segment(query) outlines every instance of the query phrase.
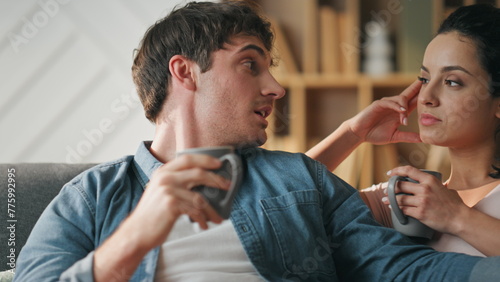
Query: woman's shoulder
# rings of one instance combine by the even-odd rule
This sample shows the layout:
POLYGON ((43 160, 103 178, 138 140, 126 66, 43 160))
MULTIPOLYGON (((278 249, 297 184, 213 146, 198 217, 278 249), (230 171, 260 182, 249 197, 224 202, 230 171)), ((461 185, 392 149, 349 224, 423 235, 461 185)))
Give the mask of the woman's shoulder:
POLYGON ((487 195, 474 206, 474 208, 487 214, 496 218, 500 219, 500 183, 494 187, 487 195))

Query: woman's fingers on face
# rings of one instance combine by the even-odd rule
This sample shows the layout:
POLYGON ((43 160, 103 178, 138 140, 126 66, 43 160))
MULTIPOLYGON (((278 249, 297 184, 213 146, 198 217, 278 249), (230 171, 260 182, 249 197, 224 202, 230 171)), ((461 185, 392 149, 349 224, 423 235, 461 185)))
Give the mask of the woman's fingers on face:
POLYGON ((411 97, 409 101, 408 102, 408 109, 407 107, 408 113, 409 113, 413 111, 417 106, 418 100, 418 95, 414 95, 416 96, 411 97))
POLYGON ((417 79, 409 86, 402 92, 400 96, 402 96, 407 100, 405 101, 410 101, 419 94, 422 84, 422 82, 421 81, 417 79))
POLYGON ((392 110, 401 114, 405 114, 406 112, 406 107, 407 103, 406 103, 405 99, 399 96, 394 96, 390 97, 385 97, 381 99, 381 103, 383 103, 384 107, 389 108, 392 110))
POLYGON ((398 109, 401 109, 401 111, 407 111, 414 108, 416 100, 416 96, 417 97, 421 87, 421 82, 418 80, 416 80, 404 90, 398 95, 382 98, 382 100, 392 101, 397 105, 393 106, 398 109), (403 109, 400 108, 402 107, 403 109))

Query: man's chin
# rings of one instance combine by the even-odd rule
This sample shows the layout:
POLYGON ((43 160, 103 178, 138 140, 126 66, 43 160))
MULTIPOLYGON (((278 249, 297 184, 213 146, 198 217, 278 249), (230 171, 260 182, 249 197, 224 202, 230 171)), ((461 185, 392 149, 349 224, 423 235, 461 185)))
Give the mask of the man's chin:
POLYGON ((242 149, 254 147, 258 147, 264 145, 267 140, 267 135, 268 134, 265 133, 261 134, 252 140, 249 140, 245 142, 241 142, 235 145, 234 146, 238 149, 242 149))
POLYGON ((262 131, 262 132, 257 138, 255 142, 256 143, 255 146, 261 146, 265 144, 267 140, 267 135, 266 131, 262 131))

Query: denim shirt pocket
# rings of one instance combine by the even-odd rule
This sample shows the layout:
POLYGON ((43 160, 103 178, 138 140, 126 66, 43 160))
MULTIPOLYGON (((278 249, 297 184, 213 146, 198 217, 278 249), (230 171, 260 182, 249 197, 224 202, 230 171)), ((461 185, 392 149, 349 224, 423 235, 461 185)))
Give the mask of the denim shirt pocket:
POLYGON ((260 203, 263 210, 272 227, 271 230, 278 244, 280 253, 280 258, 286 271, 291 275, 296 275, 309 281, 313 276, 320 275, 331 275, 335 274, 335 268, 332 256, 332 250, 323 224, 321 202, 321 194, 316 190, 303 190, 301 191, 294 191, 277 197, 262 199, 260 203))

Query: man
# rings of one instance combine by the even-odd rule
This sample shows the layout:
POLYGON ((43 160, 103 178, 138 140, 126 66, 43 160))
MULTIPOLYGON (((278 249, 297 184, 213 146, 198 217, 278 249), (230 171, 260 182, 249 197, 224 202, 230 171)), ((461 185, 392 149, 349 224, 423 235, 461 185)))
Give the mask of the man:
POLYGON ((190 3, 174 12, 148 29, 133 65, 133 76, 147 117, 157 125, 153 141, 141 143, 136 155, 101 165, 81 174, 65 186, 41 217, 19 257, 16 279, 20 281, 153 281, 238 281, 375 281, 440 281, 446 279, 453 281, 467 281, 473 268, 481 272, 493 261, 457 254, 438 253, 425 246, 416 245, 395 231, 378 226, 354 189, 331 173, 322 165, 301 154, 267 151, 256 147, 266 142, 267 117, 271 114, 274 101, 286 93, 269 72, 273 37, 269 24, 243 3, 190 3), (230 145, 238 149, 244 165, 245 178, 234 202, 230 220, 223 220, 192 188, 202 184, 227 190, 229 184, 209 171, 222 165, 217 159, 202 155, 186 155, 176 158, 175 153, 185 148, 230 145))

